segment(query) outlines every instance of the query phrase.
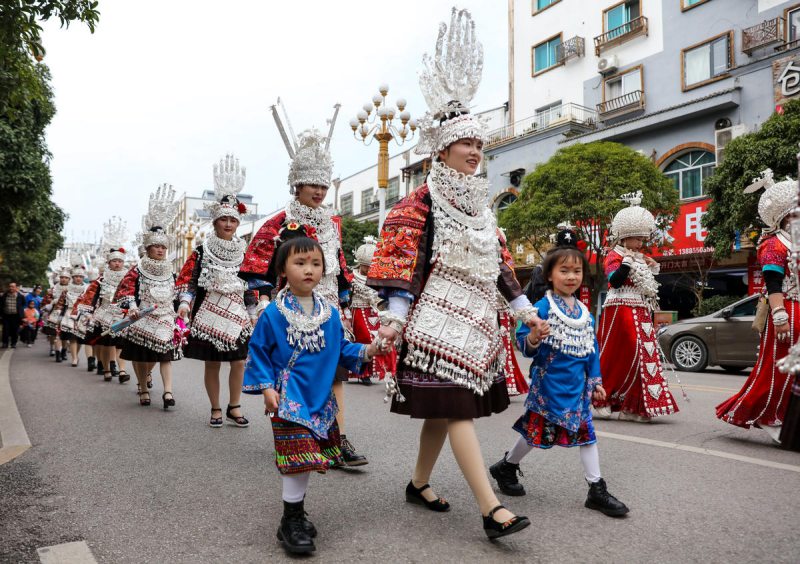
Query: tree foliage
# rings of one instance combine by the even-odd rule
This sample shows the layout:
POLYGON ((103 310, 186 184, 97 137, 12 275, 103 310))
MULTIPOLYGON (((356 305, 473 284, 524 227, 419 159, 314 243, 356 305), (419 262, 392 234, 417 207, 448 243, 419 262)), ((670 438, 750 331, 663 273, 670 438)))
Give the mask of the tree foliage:
POLYGON ((342 248, 346 258, 348 265, 355 265, 355 250, 364 243, 364 236, 372 236, 378 239, 378 232, 377 223, 368 221, 360 222, 349 216, 343 216, 341 225, 342 237, 342 248))
POLYGON ((800 99, 785 103, 783 115, 776 113, 764 122, 758 131, 735 138, 725 147, 725 159, 717 166, 713 175, 704 180, 704 190, 713 198, 702 221, 709 233, 704 244, 714 248, 714 255, 718 258, 726 257, 731 254, 737 234, 752 227, 761 225, 757 211, 758 200, 762 192, 744 195, 743 190, 766 168, 772 168, 776 181, 788 175, 796 177, 798 172, 797 155, 800 138, 800 99))
POLYGON ((580 237, 587 242, 594 264, 591 276, 593 302, 606 282, 602 261, 607 253, 605 237, 614 215, 627 204, 618 199, 624 194, 641 190, 643 194, 642 205, 654 213, 660 229, 665 229, 674 218, 678 210, 678 196, 671 183, 650 160, 624 145, 611 142, 594 142, 587 144, 575 144, 561 149, 546 162, 525 177, 519 198, 501 215, 500 222, 510 239, 527 239, 540 248, 547 240, 547 234, 554 232, 558 223, 568 220, 577 227, 580 237))
POLYGON ((45 131, 55 112, 48 67, 38 62, 44 54, 41 39, 41 22, 57 17, 65 28, 73 21, 85 22, 93 32, 98 19, 97 2, 85 0, 11 0, 0 3, 0 214, 3 224, 0 234, 0 283, 12 279, 27 284, 43 282, 47 265, 64 242, 60 234, 66 217, 62 210, 52 201, 52 183, 49 167, 50 154, 45 141, 45 131))

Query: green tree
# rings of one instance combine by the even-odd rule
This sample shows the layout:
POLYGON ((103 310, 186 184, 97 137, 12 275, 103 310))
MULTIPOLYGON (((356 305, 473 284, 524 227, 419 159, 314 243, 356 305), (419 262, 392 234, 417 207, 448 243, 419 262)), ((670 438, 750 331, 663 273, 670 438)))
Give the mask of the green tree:
POLYGON ((364 243, 364 236, 374 236, 377 240, 378 234, 377 223, 368 221, 360 222, 349 216, 343 216, 341 225, 342 237, 342 248, 346 258, 348 265, 354 265, 356 263, 354 254, 356 249, 364 243))
POLYGON ((545 234, 554 232, 558 222, 569 221, 576 226, 580 236, 586 242, 593 262, 590 275, 593 304, 606 284, 603 262, 607 252, 604 234, 608 232, 613 215, 627 204, 619 200, 620 195, 641 190, 643 194, 642 205, 655 213, 659 229, 665 229, 673 219, 678 210, 678 196, 671 183, 649 159, 621 144, 610 142, 594 142, 587 144, 576 144, 563 148, 525 177, 519 198, 501 215, 500 222, 510 239, 526 239, 540 245, 546 240, 545 234))
POLYGON ((97 2, 85 0, 12 0, 0 3, 0 215, 3 219, 3 228, 0 232, 0 283, 13 279, 26 284, 43 282, 47 265, 63 242, 61 233, 66 216, 52 200, 52 183, 49 167, 50 156, 45 139, 45 131, 55 112, 48 67, 38 62, 44 55, 41 39, 41 22, 57 17, 65 28, 73 21, 85 22, 93 32, 98 19, 97 2))
POLYGON ((776 181, 788 175, 796 178, 798 171, 797 154, 800 141, 800 99, 785 103, 783 114, 774 114, 764 122, 758 131, 735 138, 725 147, 725 159, 717 166, 713 175, 704 180, 704 190, 713 198, 703 219, 703 223, 709 233, 704 245, 714 248, 714 255, 718 258, 730 256, 737 234, 761 225, 757 210, 760 193, 744 195, 743 190, 766 168, 772 168, 776 181))

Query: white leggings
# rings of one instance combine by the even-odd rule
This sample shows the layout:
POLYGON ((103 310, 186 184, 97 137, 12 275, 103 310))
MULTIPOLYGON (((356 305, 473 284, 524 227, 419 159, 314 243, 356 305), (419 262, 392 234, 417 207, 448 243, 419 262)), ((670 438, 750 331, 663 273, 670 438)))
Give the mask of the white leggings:
MULTIPOLYGON (((591 483, 595 483, 601 479, 599 459, 599 452, 596 443, 579 447, 581 460, 584 470, 585 479, 591 483)), ((527 443, 524 437, 520 436, 517 441, 507 454, 505 458, 508 463, 518 464, 534 448, 527 443)))
POLYGON ((297 503, 303 501, 308 486, 310 475, 309 471, 304 473, 288 475, 281 475, 282 481, 282 497, 283 501, 291 503, 297 503))

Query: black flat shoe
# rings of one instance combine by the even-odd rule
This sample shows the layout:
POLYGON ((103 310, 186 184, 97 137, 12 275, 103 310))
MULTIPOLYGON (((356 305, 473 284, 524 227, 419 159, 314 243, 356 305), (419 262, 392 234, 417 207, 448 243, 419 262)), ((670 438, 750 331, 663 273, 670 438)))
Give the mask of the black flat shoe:
POLYGON ((222 412, 221 408, 211 408, 211 415, 209 421, 209 427, 214 428, 221 428, 223 425, 222 412), (219 412, 220 417, 214 417, 214 412, 219 412))
POLYGON ((123 370, 118 373, 119 379, 119 383, 122 384, 127 383, 130 379, 130 375, 125 371, 123 370))
POLYGON ((231 410, 234 409, 241 408, 241 405, 232 405, 228 404, 226 412, 226 418, 238 427, 245 428, 249 426, 249 421, 243 416, 236 416, 232 415, 231 410))
POLYGON ((165 411, 170 407, 174 407, 176 404, 172 392, 167 391, 162 394, 163 408, 165 411), (169 398, 165 397, 169 394, 169 398))
POLYGON ((430 510, 438 512, 446 512, 450 510, 450 505, 445 499, 440 497, 433 501, 429 501, 422 496, 423 491, 430 488, 430 484, 426 484, 419 489, 415 487, 411 481, 407 485, 405 494, 407 502, 420 505, 423 505, 430 510))
POLYGON ((530 520, 524 516, 515 516, 503 523, 498 522, 493 519, 493 515, 497 510, 506 508, 502 505, 499 505, 492 509, 487 516, 483 516, 483 525, 485 533, 489 539, 495 539, 515 533, 527 527, 531 524, 530 520))

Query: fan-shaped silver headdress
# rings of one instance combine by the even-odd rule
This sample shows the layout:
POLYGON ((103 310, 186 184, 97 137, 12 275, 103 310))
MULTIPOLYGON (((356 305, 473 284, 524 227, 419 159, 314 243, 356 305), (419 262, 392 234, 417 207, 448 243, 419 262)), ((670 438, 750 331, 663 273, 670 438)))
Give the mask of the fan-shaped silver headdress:
POLYGON ((179 204, 175 199, 175 192, 172 186, 167 184, 162 184, 150 196, 148 207, 148 212, 143 218, 143 225, 144 229, 143 238, 143 244, 145 248, 157 244, 167 247, 170 239, 166 232, 167 228, 177 215, 179 204))
POLYGON ((86 276, 86 268, 84 262, 82 258, 79 254, 74 253, 70 255, 70 276, 86 276))
POLYGON ((106 262, 116 259, 124 260, 126 251, 124 247, 127 242, 127 229, 126 222, 121 218, 117 216, 112 216, 103 226, 103 231, 102 248, 104 256, 106 262))
POLYGON ((56 256, 49 264, 52 275, 51 286, 54 286, 58 284, 58 278, 62 276, 70 277, 70 267, 68 251, 61 249, 57 251, 56 256))
POLYGON ((653 214, 646 209, 640 206, 642 197, 642 191, 625 194, 620 197, 620 200, 627 202, 629 206, 619 211, 614 217, 611 224, 611 238, 613 242, 619 242, 624 239, 630 237, 650 237, 656 229, 656 223, 653 214))
POLYGON ((761 195, 758 205, 758 214, 766 226, 763 232, 770 233, 780 229, 782 220, 795 208, 795 197, 797 193, 797 182, 787 176, 785 180, 778 182, 774 182, 773 170, 767 168, 761 173, 761 177, 755 179, 743 192, 747 194, 755 192, 764 187, 766 191, 761 195))
POLYGON ((372 236, 364 236, 364 242, 355 252, 355 256, 356 260, 359 265, 369 266, 371 264, 376 248, 376 238, 372 236))
POLYGON ((430 155, 442 150, 459 139, 472 138, 483 140, 486 135, 486 124, 477 116, 470 114, 469 105, 476 93, 482 77, 483 61, 483 49, 475 34, 475 25, 468 10, 458 10, 453 7, 449 28, 443 21, 440 25, 434 56, 426 54, 422 57, 424 67, 420 74, 419 84, 430 110, 420 119, 420 141, 415 150, 417 154, 430 155))
POLYGON ((321 132, 314 128, 301 132, 298 140, 295 136, 285 109, 280 99, 272 107, 273 117, 291 160, 288 182, 291 194, 295 193, 296 187, 302 185, 313 185, 329 187, 331 183, 333 164, 329 149, 334 128, 340 105, 336 103, 333 117, 328 121, 329 127, 328 135, 324 136, 321 132), (283 111, 283 119, 279 116, 278 107, 283 111))
POLYGON ((220 159, 219 164, 213 165, 214 185, 214 202, 204 204, 205 209, 210 210, 212 222, 222 217, 233 217, 241 221, 241 215, 246 212, 246 206, 240 203, 237 196, 243 188, 246 180, 246 167, 240 167, 239 160, 231 154, 227 154, 224 159, 220 159))

